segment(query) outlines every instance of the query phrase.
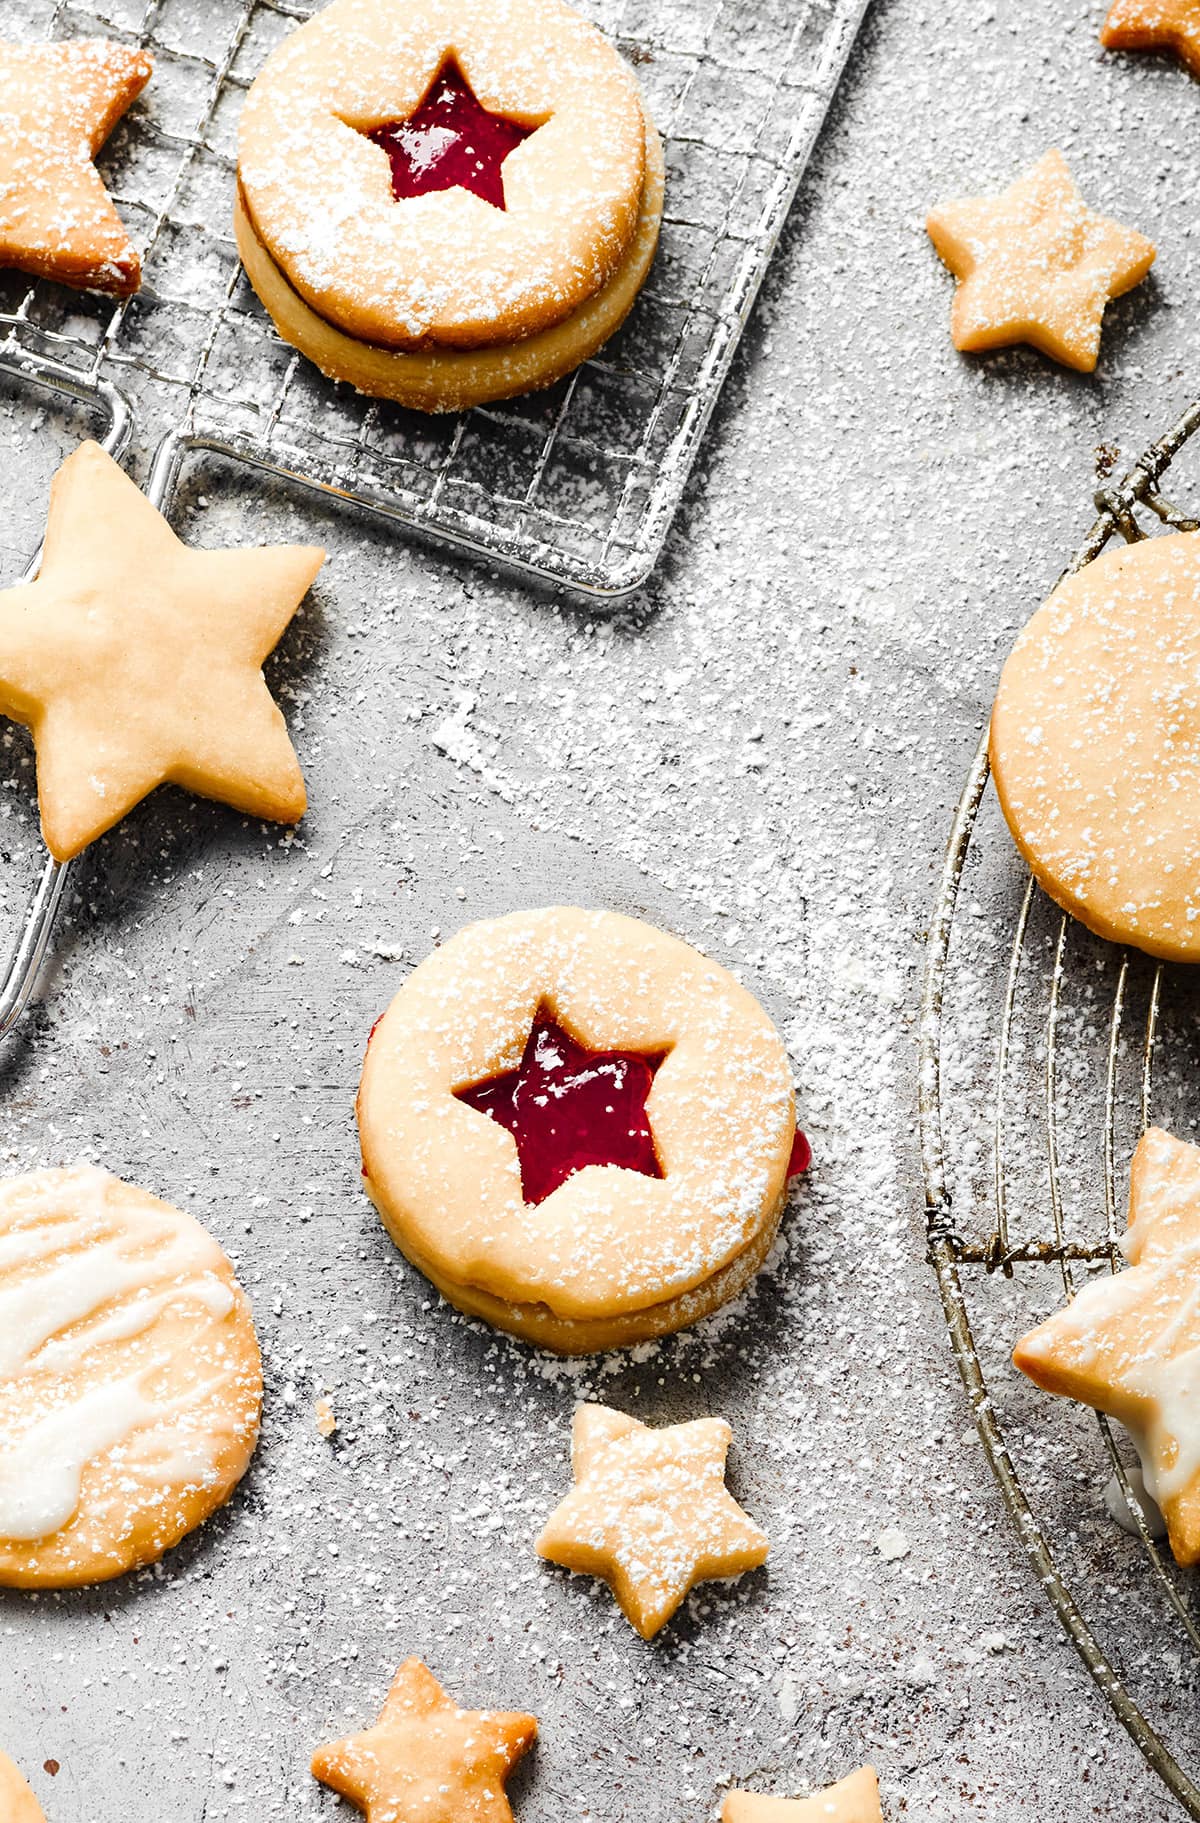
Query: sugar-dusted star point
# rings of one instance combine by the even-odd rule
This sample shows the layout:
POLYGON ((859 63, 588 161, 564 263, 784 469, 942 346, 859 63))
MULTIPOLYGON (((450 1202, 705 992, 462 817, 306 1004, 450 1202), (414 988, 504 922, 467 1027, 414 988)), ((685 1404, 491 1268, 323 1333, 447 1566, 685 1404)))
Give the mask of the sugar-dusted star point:
POLYGON ((708 1418, 655 1430, 627 1415, 596 1404, 578 1406, 573 1422, 572 1457, 575 1486, 548 1520, 536 1547, 541 1556, 572 1570, 606 1579, 630 1622, 644 1638, 651 1638, 673 1615, 691 1589, 700 1582, 734 1577, 765 1562, 769 1541, 728 1492, 723 1476, 732 1432, 724 1419, 708 1418))
POLYGON ((531 1714, 460 1710, 421 1660, 412 1657, 399 1667, 376 1724, 364 1732, 319 1748, 312 1758, 312 1774, 360 1808, 370 1823, 513 1823, 505 1789, 505 1780, 536 1739, 537 1722, 531 1714))
POLYGON ((1200 0, 1116 0, 1107 16, 1101 32, 1101 40, 1105 47, 1113 50, 1173 53, 1179 57, 1196 76, 1200 77, 1200 0))
POLYGON ((875 1768, 867 1765, 847 1777, 807 1798, 785 1799, 739 1790, 729 1792, 722 1807, 721 1823, 883 1823, 875 1768))
POLYGON ((0 1823, 45 1823, 44 1815, 31 1789, 15 1764, 4 1752, 0 1749, 0 1823))
POLYGON ((30 727, 34 737, 43 832, 49 851, 60 861, 76 855, 158 785, 170 782, 266 820, 294 822, 306 806, 303 778, 281 714, 268 689, 261 669, 325 559, 320 547, 286 546, 210 551, 187 548, 121 468, 93 442, 68 457, 54 478, 41 566, 36 581, 0 592, 0 712, 30 727))
POLYGON ((937 252, 958 280, 952 307, 952 338, 957 349, 976 353, 1027 341, 1058 362, 1081 371, 1093 371, 1098 357, 1105 304, 1144 279, 1155 257, 1155 247, 1145 236, 1091 210, 1080 195, 1061 152, 1052 150, 999 195, 950 201, 931 210, 925 226, 937 252))
POLYGON ((1116 1418, 1139 1442, 1146 1487, 1163 1512, 1173 1553, 1183 1565, 1200 1560, 1200 1149, 1151 1127, 1139 1141, 1132 1164, 1128 1229, 1122 1243, 1128 1269, 1092 1279, 1071 1302, 1021 1339, 1014 1350, 1014 1363, 1042 1389, 1076 1399, 1116 1418))
POLYGON ((82 288, 124 297, 138 289, 141 261, 92 161, 114 127, 150 79, 153 63, 145 51, 91 38, 41 44, 0 44, 0 235, 0 264, 82 288))

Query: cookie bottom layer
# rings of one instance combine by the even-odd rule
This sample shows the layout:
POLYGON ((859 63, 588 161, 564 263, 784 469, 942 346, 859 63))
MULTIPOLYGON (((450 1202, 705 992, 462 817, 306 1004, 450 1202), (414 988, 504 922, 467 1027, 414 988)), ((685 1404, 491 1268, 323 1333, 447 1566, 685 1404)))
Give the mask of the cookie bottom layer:
POLYGON ((596 1353, 653 1340, 695 1324, 740 1295, 762 1267, 773 1246, 788 1199, 787 1187, 747 1246, 709 1279, 681 1295, 636 1311, 583 1320, 560 1317, 545 1304, 507 1301, 476 1285, 460 1283, 437 1271, 402 1235, 374 1194, 370 1179, 364 1176, 364 1186, 397 1247, 447 1301, 457 1308, 546 1350, 569 1355, 596 1353))
POLYGON ((364 394, 389 398, 409 408, 430 412, 453 411, 547 387, 591 357, 624 321, 644 284, 657 247, 663 207, 664 167, 661 143, 654 127, 647 121, 646 173, 638 222, 625 260, 598 294, 562 322, 523 340, 485 349, 435 349, 419 352, 391 350, 357 339, 323 318, 296 292, 259 237, 239 187, 234 217, 237 245, 247 276, 282 338, 306 356, 328 377, 349 383, 364 394))

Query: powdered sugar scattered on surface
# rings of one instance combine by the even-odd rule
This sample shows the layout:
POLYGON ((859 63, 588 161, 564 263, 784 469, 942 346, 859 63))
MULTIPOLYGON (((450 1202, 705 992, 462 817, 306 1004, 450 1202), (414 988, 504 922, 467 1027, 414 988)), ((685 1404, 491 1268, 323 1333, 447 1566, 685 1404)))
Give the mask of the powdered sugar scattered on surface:
MULTIPOLYGON (((724 1786, 811 1790, 869 1757, 879 1766, 888 1823, 1176 1815, 1057 1631, 1005 1517, 961 1398, 924 1249, 915 1148, 915 1020, 921 947, 950 815, 1007 645, 1080 539, 1100 443, 1132 455, 1174 417, 1190 386, 1200 255, 1189 224, 1196 93, 1178 70, 1098 54, 1099 4, 1050 15, 1034 0, 944 14, 921 0, 879 0, 771 274, 657 581, 637 608, 606 622, 292 499, 266 500, 212 468, 191 536, 328 537, 335 559, 273 670, 307 772, 313 809, 293 842, 164 793, 88 861, 36 1016, 7 1059, 3 1130, 9 1168, 90 1152, 193 1209, 232 1253, 255 1302, 270 1378, 264 1445, 234 1506, 152 1575, 80 1598, 0 1601, 0 1717, 46 1803, 105 1823, 160 1823, 165 1780, 177 1823, 336 1814, 305 1771, 310 1746, 371 1719, 401 1658, 419 1651, 463 1703, 505 1702, 538 1714, 543 1738, 513 1787, 521 1821, 713 1818, 724 1786), (399 1260, 360 1191, 351 1105, 366 1035, 404 968, 467 919, 557 899, 615 906, 674 929, 743 975, 787 1037, 817 1160, 755 1292, 688 1337, 597 1361, 550 1361, 452 1315, 399 1260), (770 1568, 734 1587, 699 1591, 652 1648, 635 1639, 604 1591, 544 1569, 530 1543, 566 1482, 566 1425, 576 1398, 593 1394, 656 1425, 719 1411, 738 1431, 733 1492, 772 1538, 770 1568), (1110 308, 1099 376, 1081 381, 1024 351, 978 363, 954 356, 946 328, 952 287, 922 232, 932 199, 1002 185, 1053 140, 1063 145, 1093 206, 1144 226, 1161 247, 1153 279, 1110 308), (514 798, 428 742, 466 690, 480 759, 514 798), (874 1541, 893 1524, 911 1541, 906 1559, 883 1566, 874 1541), (310 1414, 319 1392, 338 1412, 339 1434, 322 1440, 310 1414)), ((1131 1624, 1149 1612, 1135 1554, 1099 1504, 1105 1476, 1068 1408, 1031 1392, 1018 1412, 1076 1540, 1128 1591, 1131 1624)), ((0 424, 15 486, 0 541, 13 568, 37 539, 37 491, 66 440, 56 421, 36 437, 27 400, 0 424)), ((15 856, 32 844, 33 785, 23 736, 9 737, 0 788, 0 835, 15 856)), ((1018 873, 968 885, 988 993, 1018 873)), ((1188 1666, 1161 1644, 1149 1673, 1187 1718, 1188 1666)), ((1025 1320, 1014 1290, 986 1340, 999 1357, 1025 1320)), ((988 1180, 983 1152, 959 1184, 966 1209, 988 1180)), ((23 897, 15 865, 2 882, 10 921, 23 897)), ((161 426, 139 429, 139 462, 161 426)))

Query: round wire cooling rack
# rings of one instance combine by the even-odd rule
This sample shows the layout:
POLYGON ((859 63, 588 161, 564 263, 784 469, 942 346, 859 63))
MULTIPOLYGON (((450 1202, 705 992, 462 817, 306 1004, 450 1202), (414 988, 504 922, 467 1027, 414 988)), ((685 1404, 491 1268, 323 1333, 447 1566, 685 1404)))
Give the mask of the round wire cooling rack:
MULTIPOLYGON (((950 1337, 971 1409, 1016 1531, 1061 1623, 1123 1725, 1191 1817, 1200 1818, 1200 1586, 1175 1565, 1139 1500, 1134 1451, 1107 1418, 1038 1392, 1011 1367, 1015 1339, 1096 1271, 1119 1270, 1127 1156, 1152 1117, 1181 1135, 1200 1120, 1200 984, 1196 971, 1159 963, 1094 937, 1052 903, 1023 868, 991 792, 985 729, 955 815, 930 934, 921 1026, 920 1121, 929 1257, 936 1272, 950 1337)), ((1159 483, 1200 427, 1198 400, 1120 482, 1094 496, 1099 515, 1065 574, 1084 568, 1114 539, 1200 528, 1164 496, 1159 483)))

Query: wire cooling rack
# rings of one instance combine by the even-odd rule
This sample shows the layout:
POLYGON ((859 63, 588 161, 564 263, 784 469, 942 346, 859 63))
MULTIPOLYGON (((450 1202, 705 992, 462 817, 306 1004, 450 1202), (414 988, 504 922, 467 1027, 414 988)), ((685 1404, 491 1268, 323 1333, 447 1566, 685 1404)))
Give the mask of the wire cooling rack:
POLYGON ((271 49, 318 5, 314 0, 4 0, 4 35, 75 37, 103 33, 145 43, 157 60, 152 84, 100 157, 101 170, 146 259, 143 291, 119 307, 7 274, 0 277, 0 332, 87 375, 114 374, 144 412, 182 435, 200 434, 295 479, 345 495, 403 524, 587 594, 619 598, 644 583, 661 550, 699 444, 868 0, 584 0, 584 8, 634 63, 667 146, 668 184, 661 247, 650 281, 627 323, 593 361, 546 392, 461 415, 433 418, 364 398, 326 379, 277 337, 240 271, 232 235, 236 122, 246 89, 271 49))
MULTIPOLYGON (((1013 1371, 1008 1356, 1017 1337, 1096 1271, 1119 1269, 1129 1154, 1151 1117, 1182 1137, 1194 1134, 1200 1112, 1200 985, 1193 971, 1161 964, 1093 937, 1054 906, 1020 864, 988 784, 986 735, 957 808, 930 938, 922 1027, 921 1122, 929 1243, 955 1354, 977 1425, 1025 1550, 1064 1627, 1119 1718, 1189 1814, 1200 1819, 1200 1630, 1194 1575, 1180 1571, 1155 1536, 1135 1492, 1135 1457, 1118 1425, 1038 1392, 1013 1371)), ((1095 496, 1100 515, 1067 573, 1083 568, 1115 537, 1133 541, 1152 531, 1198 529, 1162 492, 1161 479, 1176 460, 1200 499, 1198 402, 1118 485, 1095 496)))

